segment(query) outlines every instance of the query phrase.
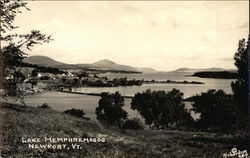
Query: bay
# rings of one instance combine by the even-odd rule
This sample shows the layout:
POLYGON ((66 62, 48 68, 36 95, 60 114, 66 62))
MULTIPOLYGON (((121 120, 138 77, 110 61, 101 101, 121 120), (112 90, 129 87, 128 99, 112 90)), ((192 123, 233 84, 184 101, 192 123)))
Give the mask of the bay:
MULTIPOLYGON (((182 81, 198 81, 206 84, 144 84, 141 86, 114 87, 91 87, 73 88, 73 91, 78 91, 82 92, 95 93, 108 92, 112 93, 118 90, 122 95, 129 96, 133 96, 138 92, 142 92, 149 88, 152 90, 160 90, 169 91, 175 88, 179 90, 184 93, 184 98, 207 91, 209 89, 223 89, 227 93, 232 93, 231 86, 231 82, 235 80, 227 79, 219 79, 190 77, 186 77, 192 73, 184 73, 178 72, 178 73, 171 72, 167 73, 162 73, 140 74, 103 74, 111 79, 116 78, 126 77, 129 79, 136 79, 153 80, 163 81, 167 80, 182 81)), ((71 108, 82 109, 85 111, 87 117, 91 118, 91 120, 96 121, 96 117, 95 110, 98 105, 98 102, 100 98, 99 96, 91 96, 78 94, 74 94, 59 92, 46 92, 44 93, 40 93, 28 96, 25 97, 25 101, 28 106, 36 106, 40 105, 44 103, 48 103, 54 110, 61 112, 71 108)), ((128 112, 130 118, 141 118, 138 112, 130 109, 131 99, 127 98, 126 97, 124 109, 128 112)), ((185 102, 187 109, 191 108, 191 102, 185 102)), ((198 117, 194 113, 192 117, 198 117)))
POLYGON ((78 88, 72 89, 75 91, 92 93, 109 92, 114 93, 115 91, 119 91, 122 95, 127 96, 134 96, 134 94, 138 92, 142 92, 150 88, 152 90, 160 90, 169 91, 173 89, 174 88, 178 89, 182 92, 184 93, 184 98, 186 98, 199 93, 207 91, 209 89, 222 89, 227 93, 232 93, 231 86, 232 79, 220 79, 208 78, 188 77, 193 73, 189 72, 168 72, 164 73, 156 73, 134 74, 111 74, 111 73, 101 75, 107 77, 110 79, 127 77, 128 80, 134 79, 138 79, 162 81, 170 80, 175 81, 196 81, 204 83, 205 84, 149 84, 143 84, 142 86, 138 86, 116 87, 92 87, 78 88))

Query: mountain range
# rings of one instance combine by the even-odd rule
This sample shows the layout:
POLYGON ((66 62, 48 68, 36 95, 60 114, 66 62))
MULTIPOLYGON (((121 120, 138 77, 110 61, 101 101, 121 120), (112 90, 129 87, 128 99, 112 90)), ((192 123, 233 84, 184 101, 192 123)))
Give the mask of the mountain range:
POLYGON ((57 68, 62 70, 73 69, 86 69, 105 70, 119 71, 138 72, 142 72, 146 73, 157 72, 157 71, 151 68, 139 68, 125 65, 121 65, 114 62, 110 60, 106 59, 101 60, 90 64, 69 64, 57 61, 49 57, 45 56, 31 56, 24 59, 23 62, 31 64, 35 64, 40 66, 51 67, 57 68))
MULTIPOLYGON (((31 56, 24 59, 23 62, 31 64, 35 64, 41 66, 57 68, 62 70, 73 69, 88 69, 97 70, 118 71, 137 72, 149 73, 160 72, 150 68, 142 68, 134 67, 126 65, 121 65, 114 62, 110 60, 106 59, 101 60, 93 63, 87 64, 69 64, 57 61, 49 57, 45 56, 31 56)), ((200 69, 180 68, 171 72, 187 72, 191 73, 203 71, 213 71, 215 72, 220 71, 236 71, 232 69, 212 68, 200 69)))
POLYGON ((202 72, 206 71, 213 72, 228 71, 233 72, 237 70, 233 69, 229 69, 217 68, 208 68, 198 69, 184 68, 180 68, 173 71, 176 72, 193 72, 191 73, 196 72, 202 72))

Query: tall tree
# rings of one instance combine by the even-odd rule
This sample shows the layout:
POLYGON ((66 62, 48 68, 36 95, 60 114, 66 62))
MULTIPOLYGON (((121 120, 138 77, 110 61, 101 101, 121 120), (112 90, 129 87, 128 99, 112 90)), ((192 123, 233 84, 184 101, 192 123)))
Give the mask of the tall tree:
POLYGON ((238 48, 237 51, 234 56, 235 63, 234 63, 237 68, 238 76, 237 80, 231 84, 232 89, 233 93, 234 101, 235 105, 237 106, 239 119, 237 124, 242 128, 245 128, 250 125, 248 123, 249 115, 248 96, 248 60, 249 44, 249 40, 248 38, 248 43, 246 43, 245 39, 241 39, 243 40, 239 40, 238 48))
POLYGON ((210 129, 218 131, 228 132, 232 131, 237 128, 237 117, 238 119, 237 110, 237 106, 234 105, 232 99, 232 95, 226 94, 223 90, 219 89, 220 90, 209 89, 209 90, 193 97, 194 102, 193 104, 193 108, 192 110, 196 113, 200 113, 200 117, 198 121, 197 122, 198 127, 204 129, 210 129))
POLYGON ((133 109, 138 111, 145 120, 146 124, 150 125, 151 128, 155 128, 157 129, 170 127, 174 127, 181 128, 189 126, 192 122, 192 118, 188 112, 185 108, 185 104, 183 102, 183 93, 176 89, 172 89, 172 90, 166 93, 165 91, 152 91, 149 89, 142 93, 137 93, 132 100, 131 107, 133 109))
POLYGON ((114 94, 110 94, 105 92, 103 93, 101 93, 101 98, 99 101, 99 105, 96 109, 97 119, 103 123, 111 125, 114 125, 119 126, 121 122, 122 119, 127 119, 127 117, 128 115, 126 111, 121 108, 124 106, 124 99, 119 92, 115 92, 114 94))
POLYGON ((40 44, 47 43, 52 40, 51 37, 44 34, 37 30, 33 30, 29 33, 23 34, 18 33, 15 31, 18 26, 15 26, 13 23, 17 15, 21 13, 23 9, 29 10, 27 7, 27 3, 20 0, 0 0, 0 14, 1 20, 0 18, 1 23, 0 30, 1 34, 0 39, 1 44, 0 63, 0 89, 5 89, 9 87, 9 84, 15 85, 15 83, 11 83, 7 82, 6 77, 12 75, 13 72, 17 71, 17 67, 21 65, 22 61, 26 56, 25 50, 31 50, 33 46, 40 44))

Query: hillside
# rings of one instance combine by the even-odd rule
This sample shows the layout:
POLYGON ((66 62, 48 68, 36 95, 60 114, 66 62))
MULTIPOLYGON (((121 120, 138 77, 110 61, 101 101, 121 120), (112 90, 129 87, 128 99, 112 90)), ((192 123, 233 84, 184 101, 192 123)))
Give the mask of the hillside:
POLYGON ((0 143, 1 157, 10 157, 23 158, 44 157, 55 158, 59 157, 66 158, 68 157, 73 158, 98 158, 96 157, 105 158, 168 158, 182 158, 201 157, 218 158, 224 153, 230 152, 233 147, 240 149, 248 149, 248 141, 245 135, 241 134, 220 134, 201 132, 194 132, 170 130, 152 130, 148 129, 142 130, 123 130, 113 127, 105 127, 94 122, 78 118, 48 109, 29 107, 23 107, 19 105, 6 103, 0 103, 0 110, 1 129, 0 133, 2 138, 0 143), (22 137, 26 140, 29 138, 35 138, 40 139, 42 143, 29 143, 32 144, 38 144, 48 145, 43 141, 44 137, 59 138, 104 138, 106 142, 94 143, 96 142, 74 143, 51 143, 54 145, 66 144, 68 148, 64 149, 49 149, 45 148, 33 149, 28 149, 28 143, 21 143, 22 137), (80 145, 81 149, 73 149, 72 144, 80 145))
POLYGON ((31 56, 24 59, 24 61, 25 63, 34 64, 41 66, 58 68, 59 69, 63 70, 72 69, 81 69, 96 70, 104 71, 118 72, 120 71, 125 73, 126 72, 155 72, 155 70, 150 68, 136 68, 131 66, 123 65, 118 64, 110 60, 106 59, 95 62, 91 64, 84 63, 74 64, 68 64, 54 60, 54 59, 44 56, 31 56))
POLYGON ((22 61, 26 63, 34 64, 42 66, 46 66, 53 67, 60 65, 64 65, 65 63, 54 60, 51 58, 44 56, 31 56, 26 58, 22 61))
POLYGON ((33 64, 46 67, 51 67, 61 69, 75 69, 80 68, 76 65, 68 64, 54 60, 54 59, 44 56, 31 56, 26 58, 22 61, 25 63, 33 64))
POLYGON ((176 72, 190 72, 195 73, 193 72, 208 71, 212 72, 223 71, 237 71, 233 69, 229 69, 217 68, 210 68, 198 69, 184 68, 180 68, 173 71, 176 72))
POLYGON ((101 60, 93 63, 90 65, 104 69, 113 70, 118 70, 133 71, 137 71, 136 69, 130 66, 124 65, 120 65, 110 60, 106 59, 103 60, 101 60))

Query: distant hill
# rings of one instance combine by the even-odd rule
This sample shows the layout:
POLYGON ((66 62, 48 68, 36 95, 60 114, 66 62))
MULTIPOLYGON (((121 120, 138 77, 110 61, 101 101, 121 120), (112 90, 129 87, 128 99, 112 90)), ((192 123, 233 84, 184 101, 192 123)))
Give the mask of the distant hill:
POLYGON ((120 65, 110 60, 106 59, 102 60, 95 62, 91 64, 92 66, 97 67, 104 69, 113 70, 118 70, 133 71, 137 71, 136 68, 134 68, 130 66, 124 65, 120 65))
POLYGON ((53 67, 54 66, 61 65, 65 64, 65 63, 54 60, 51 58, 44 56, 31 56, 26 58, 22 61, 26 63, 34 64, 42 66, 49 66, 53 67))
POLYGON ((54 59, 44 56, 31 56, 29 57, 28 57, 23 60, 25 63, 34 64, 41 66, 57 68, 62 70, 73 69, 82 69, 106 71, 117 72, 121 71, 122 72, 157 72, 153 69, 149 68, 137 68, 125 65, 121 65, 114 62, 110 60, 106 59, 95 62, 91 64, 68 64, 54 60, 54 59))
MULTIPOLYGON (((105 72, 109 71, 112 72, 120 72, 118 71, 125 72, 138 72, 149 73, 153 73, 160 72, 151 68, 147 68, 143 67, 142 68, 134 67, 126 65, 121 65, 107 59, 102 60, 89 64, 85 63, 73 64, 69 64, 57 61, 49 57, 43 56, 32 56, 28 57, 23 60, 25 63, 34 64, 41 66, 57 68, 62 70, 75 69, 95 70, 97 71, 99 70, 105 72)), ((187 72, 191 73, 207 71, 211 72, 226 71, 237 71, 233 69, 231 69, 213 68, 201 69, 181 68, 178 69, 171 72, 187 72)))
POLYGON ((184 68, 180 68, 176 70, 173 71, 176 72, 192 72, 192 73, 196 72, 200 72, 203 71, 201 72, 206 71, 212 72, 225 71, 237 71, 233 69, 229 69, 217 68, 210 68, 198 69, 184 68))
POLYGON ((49 57, 43 56, 32 56, 25 58, 23 61, 23 62, 31 64, 33 64, 46 67, 51 67, 61 69, 75 69, 80 67, 76 65, 68 64, 61 62, 55 60, 49 57))
POLYGON ((205 78, 210 78, 225 79, 236 79, 238 76, 237 72, 233 71, 203 71, 201 72, 195 72, 192 76, 196 77, 205 78))

